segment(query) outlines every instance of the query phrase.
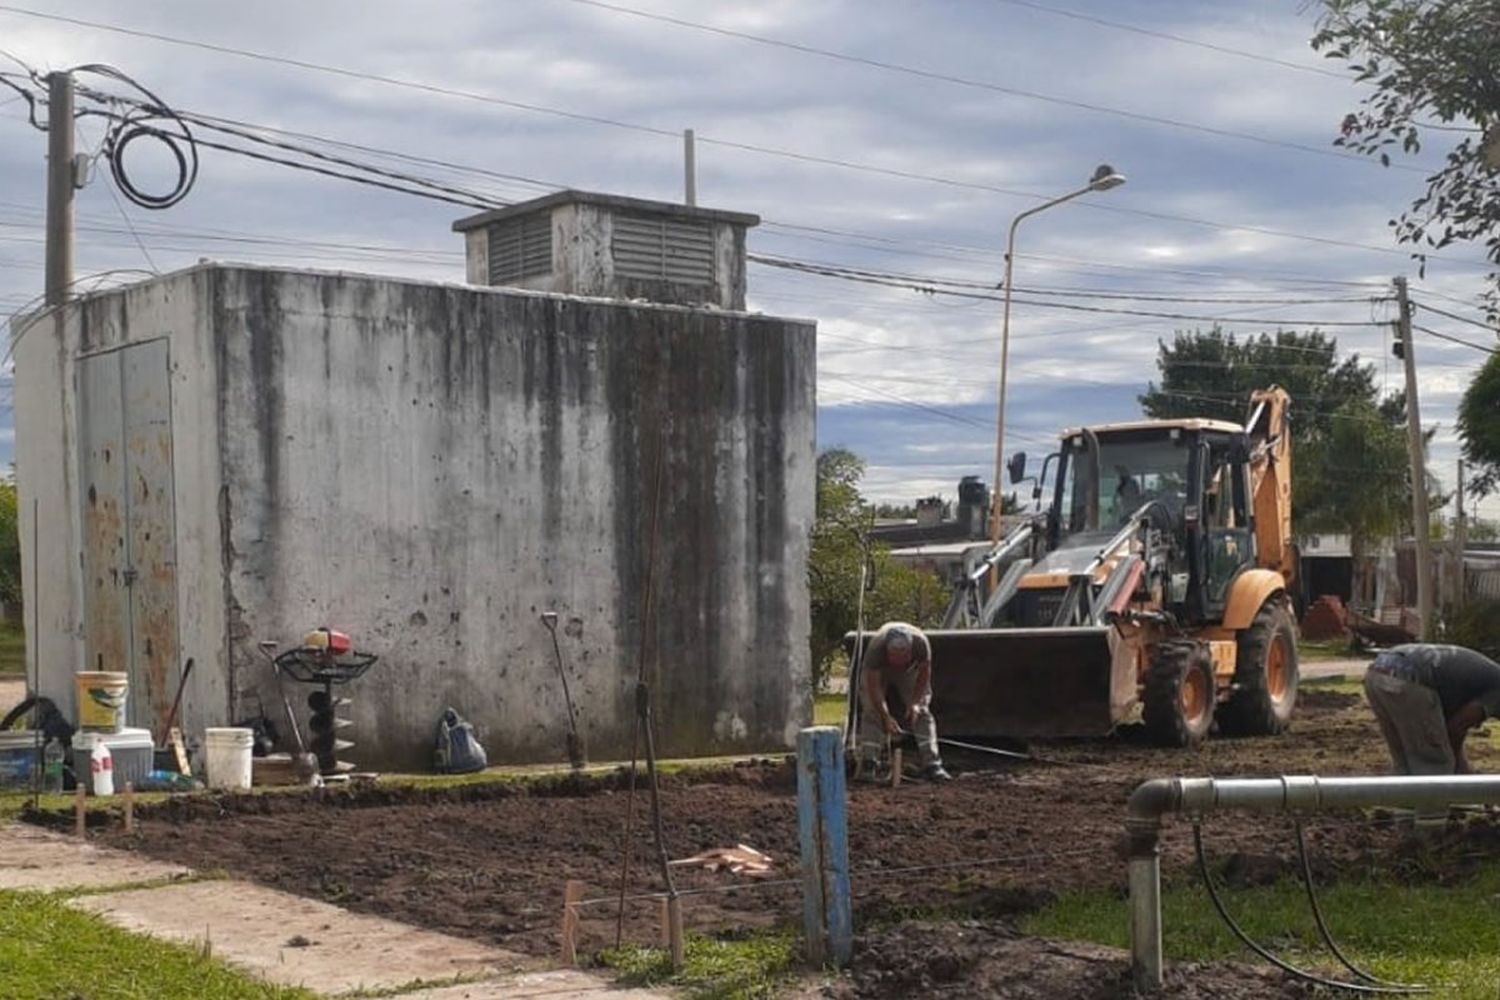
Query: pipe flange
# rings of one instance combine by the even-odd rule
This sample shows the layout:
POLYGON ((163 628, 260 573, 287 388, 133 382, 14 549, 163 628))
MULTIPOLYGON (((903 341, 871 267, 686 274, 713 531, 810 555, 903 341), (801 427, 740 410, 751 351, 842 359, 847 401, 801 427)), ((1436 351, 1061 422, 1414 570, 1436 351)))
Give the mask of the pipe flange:
POLYGON ((1133 817, 1126 820, 1126 838, 1123 846, 1127 860, 1149 860, 1160 856, 1160 821, 1133 817))
POLYGON ((1283 801, 1285 812, 1294 815, 1307 815, 1317 812, 1320 807, 1320 791, 1317 778, 1313 776, 1282 776, 1280 780, 1283 787, 1283 801))
POLYGON ((1217 802, 1217 791, 1214 778, 1197 778, 1195 779, 1178 779, 1178 785, 1180 792, 1180 813, 1191 822, 1196 823, 1201 822, 1205 815, 1215 809, 1217 802))

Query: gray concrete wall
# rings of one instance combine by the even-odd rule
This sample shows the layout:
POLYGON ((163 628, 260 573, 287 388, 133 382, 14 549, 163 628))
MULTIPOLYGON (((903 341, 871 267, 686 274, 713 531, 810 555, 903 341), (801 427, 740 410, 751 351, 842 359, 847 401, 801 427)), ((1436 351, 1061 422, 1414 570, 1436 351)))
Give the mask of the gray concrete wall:
MULTIPOLYGON (((197 268, 119 291, 88 295, 31 325, 16 321, 25 330, 16 348, 15 405, 25 600, 28 627, 36 614, 40 628, 28 630, 28 658, 41 666, 40 690, 76 719, 72 673, 101 665, 85 664, 84 605, 81 551, 85 541, 83 513, 89 485, 82 482, 78 448, 78 367, 80 358, 163 338, 169 347, 175 543, 176 639, 165 680, 174 689, 184 659, 194 657, 198 663, 183 696, 182 722, 191 730, 225 722, 231 693, 224 616, 224 585, 219 513, 219 439, 215 398, 216 368, 209 314, 212 288, 210 272, 197 268), (33 538, 41 558, 32 560, 33 538)), ((129 725, 148 726, 159 720, 131 717, 129 725)), ((124 669, 111 662, 104 669, 124 669)))
POLYGON ((259 670, 256 639, 288 640, 319 624, 342 628, 383 659, 352 688, 352 761, 379 766, 425 764, 440 709, 451 704, 476 722, 494 760, 561 759, 566 721, 550 641, 537 616, 555 608, 572 687, 594 759, 629 755, 636 662, 644 636, 664 755, 787 747, 810 714, 806 545, 814 507, 814 330, 810 324, 746 315, 263 269, 214 269, 211 296, 223 472, 229 644, 234 671, 247 676, 259 670), (662 465, 652 626, 642 624, 658 456, 662 465))

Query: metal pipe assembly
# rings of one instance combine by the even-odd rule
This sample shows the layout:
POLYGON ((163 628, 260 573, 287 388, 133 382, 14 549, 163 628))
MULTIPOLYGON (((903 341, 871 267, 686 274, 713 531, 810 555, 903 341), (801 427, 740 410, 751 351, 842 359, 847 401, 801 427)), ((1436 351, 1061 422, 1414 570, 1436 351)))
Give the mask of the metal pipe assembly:
MULTIPOLYGON (((1139 785, 1128 799, 1126 827, 1128 839, 1128 882, 1130 897, 1132 972, 1136 987, 1143 992, 1158 990, 1163 983, 1159 832, 1163 818, 1171 813, 1184 816, 1196 824, 1212 812, 1235 810, 1304 816, 1328 810, 1379 807, 1435 808, 1461 804, 1500 805, 1500 775, 1456 775, 1448 776, 1340 777, 1296 776, 1254 779, 1156 778, 1139 785)), ((1377 989, 1370 992, 1396 992, 1377 989)))

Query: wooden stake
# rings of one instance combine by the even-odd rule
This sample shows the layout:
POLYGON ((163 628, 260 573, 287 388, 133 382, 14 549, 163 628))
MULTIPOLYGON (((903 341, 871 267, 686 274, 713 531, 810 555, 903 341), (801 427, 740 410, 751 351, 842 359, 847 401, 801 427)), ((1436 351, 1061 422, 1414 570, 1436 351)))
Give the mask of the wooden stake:
POLYGON ((577 965, 576 945, 577 941, 578 917, 577 905, 583 897, 584 883, 578 880, 568 880, 565 884, 564 907, 561 936, 561 958, 565 967, 573 967, 577 965))
POLYGON ((124 788, 124 831, 131 834, 134 830, 134 792, 133 783, 126 782, 124 788))
POLYGON ((808 959, 816 968, 828 963, 840 968, 848 962, 852 945, 852 918, 847 836, 848 827, 841 733, 837 727, 808 727, 798 733, 797 749, 799 841, 801 850, 804 932, 808 959))
POLYGON ((903 750, 898 747, 892 750, 892 758, 891 787, 898 787, 901 783, 903 767, 903 750))
POLYGON ((75 798, 75 835, 81 838, 85 836, 86 804, 86 787, 81 779, 76 785, 75 798))
POLYGON ((659 912, 660 942, 663 949, 670 949, 672 939, 671 934, 670 911, 669 900, 663 896, 659 901, 659 912))
POLYGON ((669 937, 669 945, 672 967, 675 972, 681 972, 685 962, 681 898, 675 895, 668 898, 667 902, 669 937))

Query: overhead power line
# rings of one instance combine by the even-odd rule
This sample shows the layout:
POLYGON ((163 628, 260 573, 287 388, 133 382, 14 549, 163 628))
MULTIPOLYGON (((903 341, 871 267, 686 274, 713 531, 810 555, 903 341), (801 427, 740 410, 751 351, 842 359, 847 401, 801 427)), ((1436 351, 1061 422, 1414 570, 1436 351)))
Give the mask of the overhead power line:
POLYGON ((1039 3, 1034 0, 996 0, 996 2, 1043 12, 1055 16, 1093 24, 1103 27, 1199 48, 1218 53, 1280 66, 1288 69, 1340 79, 1347 79, 1345 74, 1319 67, 1166 32, 1039 3))
POLYGON ((1471 341, 1415 324, 1413 324, 1413 329, 1420 331, 1433 337, 1458 344, 1492 355, 1500 354, 1500 349, 1490 347, 1471 341))
MULTIPOLYGON (((716 26, 597 0, 570 0, 578 4, 693 30, 889 72, 1060 106, 1224 138, 1229 138, 1316 155, 1379 165, 1375 161, 1361 155, 1156 115, 998 84, 993 82, 839 51, 809 44, 716 26)), ((1390 164, 1398 169, 1426 173, 1423 168, 1404 164, 1390 164)))
MULTIPOLYGON (((1311 305, 1361 303, 1386 300, 1387 296, 1359 296, 1304 298, 1284 298, 1206 297, 1064 287, 1054 288, 1017 286, 1014 290, 1027 294, 1121 300, 1254 305, 1277 305, 1306 304, 1311 305)), ((987 282, 866 269, 818 261, 809 261, 770 255, 751 255, 752 260, 774 266, 780 266, 774 262, 814 266, 847 275, 923 283, 931 285, 990 291, 999 291, 1003 286, 991 281, 987 282)))
POLYGON ((1440 309, 1419 301, 1413 301, 1414 305, 1421 309, 1449 319, 1465 323, 1479 328, 1500 337, 1500 331, 1488 323, 1440 309))
MULTIPOLYGON (((1003 297, 996 294, 947 289, 929 283, 871 277, 836 269, 787 259, 751 254, 747 258, 753 263, 842 280, 905 289, 927 294, 1003 302, 1003 297)), ((1189 321, 1219 323, 1234 321, 1230 317, 1095 306, 1011 297, 1012 303, 1037 307, 1106 314, 1139 316, 1189 321)), ((1381 327, 1387 324, 1371 320, 1363 321, 1292 320, 1282 318, 1279 323, 1290 326, 1333 327, 1381 327)))
MULTIPOLYGON (((491 94, 335 66, 229 46, 0 4, 0 11, 76 25, 287 66, 457 98, 593 124, 607 126, 680 141, 680 131, 502 98, 491 94)), ((699 133, 695 139, 700 143, 890 177, 1040 201, 1047 200, 1049 195, 955 178, 719 138, 699 133)), ((1079 207, 1227 231, 1243 232, 1407 257, 1407 250, 1252 225, 1239 224, 1084 200, 1074 203, 1079 207)), ((1427 258, 1461 266, 1487 268, 1491 265, 1428 253, 1427 258)))

